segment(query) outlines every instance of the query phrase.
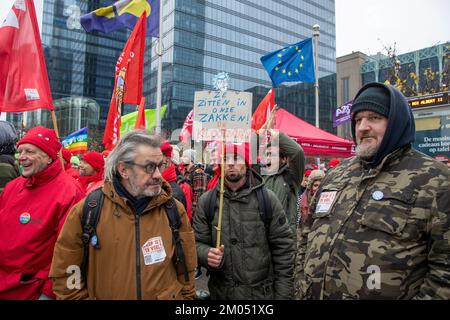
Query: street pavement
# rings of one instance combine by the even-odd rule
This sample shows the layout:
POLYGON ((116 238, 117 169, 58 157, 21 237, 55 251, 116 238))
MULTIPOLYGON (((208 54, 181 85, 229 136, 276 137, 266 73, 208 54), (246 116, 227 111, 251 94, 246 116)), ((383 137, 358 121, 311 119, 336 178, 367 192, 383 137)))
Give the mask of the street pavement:
POLYGON ((208 285, 207 286, 208 280, 208 278, 206 274, 206 269, 204 268, 202 268, 202 275, 195 281, 196 283, 197 299, 201 300, 205 300, 205 293, 208 292, 208 296, 209 296, 208 285))

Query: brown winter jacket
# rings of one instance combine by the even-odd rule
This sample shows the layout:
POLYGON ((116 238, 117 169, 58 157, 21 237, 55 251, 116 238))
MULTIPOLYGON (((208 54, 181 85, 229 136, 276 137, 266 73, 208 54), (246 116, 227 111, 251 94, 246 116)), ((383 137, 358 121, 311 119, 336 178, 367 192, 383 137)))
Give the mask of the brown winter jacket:
POLYGON ((152 199, 141 215, 136 218, 134 212, 127 204, 125 198, 120 197, 111 182, 107 181, 102 189, 105 195, 103 207, 97 229, 98 240, 101 247, 97 250, 89 244, 89 264, 87 270, 87 283, 81 278, 81 289, 73 288, 76 284, 75 273, 68 273, 68 267, 82 265, 83 247, 80 236, 82 232, 81 219, 84 200, 80 201, 70 212, 56 243, 50 275, 54 282, 53 289, 58 299, 137 299, 139 287, 142 299, 193 299, 195 295, 195 285, 194 272, 197 262, 194 235, 188 220, 184 207, 177 200, 177 207, 181 219, 180 236, 189 272, 189 280, 186 284, 181 267, 178 271, 174 265, 175 257, 172 233, 164 205, 172 196, 172 191, 168 183, 164 181, 161 193, 152 199), (143 247, 149 239, 159 236, 162 240, 166 256, 162 262, 146 265, 144 261, 143 247), (73 289, 67 288, 68 282, 73 289), (138 254, 140 259, 135 259, 138 254))

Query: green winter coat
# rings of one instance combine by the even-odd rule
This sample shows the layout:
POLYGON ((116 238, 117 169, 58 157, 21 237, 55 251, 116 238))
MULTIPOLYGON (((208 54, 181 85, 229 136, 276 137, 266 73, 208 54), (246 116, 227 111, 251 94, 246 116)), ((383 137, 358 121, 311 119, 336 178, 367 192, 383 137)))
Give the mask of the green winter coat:
POLYGON ((300 185, 303 176, 305 159, 303 149, 293 140, 283 133, 279 133, 279 149, 289 158, 289 167, 285 165, 274 175, 264 175, 265 185, 268 189, 272 190, 280 201, 288 219, 294 238, 296 238, 296 224, 298 215, 297 200, 299 195, 300 185))
POLYGON ((367 170, 357 158, 346 160, 339 166, 329 171, 315 197, 311 209, 311 215, 302 228, 303 241, 299 241, 299 256, 305 252, 304 269, 299 268, 300 288, 301 298, 316 299, 450 299, 450 172, 446 166, 408 146, 397 150, 385 157, 378 166, 367 170), (330 200, 335 195, 330 207, 323 204, 326 194, 330 200))
POLYGON ((204 194, 199 200, 193 224, 196 240, 197 253, 200 265, 210 270, 209 288, 212 299, 291 299, 293 295, 293 281, 295 246, 286 217, 279 201, 271 191, 267 190, 272 208, 272 218, 267 224, 267 229, 260 215, 256 189, 264 187, 262 179, 256 172, 251 171, 247 186, 237 192, 233 192, 225 188, 223 210, 221 241, 225 248, 223 264, 220 269, 213 269, 207 266, 207 255, 210 248, 215 247, 217 235, 215 228, 218 224, 219 191, 220 185, 204 194), (214 218, 211 226, 207 218, 208 196, 212 192, 217 192, 217 198, 214 218))
POLYGON ((8 182, 18 177, 19 175, 19 167, 17 161, 15 161, 14 157, 9 155, 0 155, 0 194, 3 190, 3 189, 8 182))

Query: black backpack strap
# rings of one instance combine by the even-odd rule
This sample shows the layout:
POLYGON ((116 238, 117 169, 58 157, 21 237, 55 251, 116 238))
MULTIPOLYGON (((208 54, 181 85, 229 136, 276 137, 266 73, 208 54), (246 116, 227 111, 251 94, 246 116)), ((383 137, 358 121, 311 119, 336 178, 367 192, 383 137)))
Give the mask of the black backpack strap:
POLYGON ((206 200, 207 206, 206 214, 209 227, 211 225, 215 215, 215 211, 217 198, 217 192, 216 188, 213 188, 209 193, 206 200))
POLYGON ((264 187, 258 188, 257 187, 256 192, 260 208, 260 212, 261 218, 265 225, 267 229, 270 222, 272 218, 272 209, 270 200, 267 191, 266 187, 262 186, 264 187))
POLYGON ((172 197, 165 205, 167 214, 169 221, 170 226, 172 231, 173 239, 175 246, 176 264, 180 264, 183 269, 184 277, 186 282, 190 281, 189 280, 189 276, 187 267, 184 253, 180 239, 179 233, 179 229, 181 222, 176 204, 172 197))
POLYGON ((93 191, 86 197, 85 202, 83 207, 82 220, 82 232, 81 238, 83 245, 83 258, 81 266, 81 271, 82 275, 86 280, 87 269, 89 254, 89 243, 91 242, 94 248, 99 249, 100 245, 98 237, 96 233, 96 228, 99 221, 100 214, 103 203, 104 195, 100 187, 93 191))

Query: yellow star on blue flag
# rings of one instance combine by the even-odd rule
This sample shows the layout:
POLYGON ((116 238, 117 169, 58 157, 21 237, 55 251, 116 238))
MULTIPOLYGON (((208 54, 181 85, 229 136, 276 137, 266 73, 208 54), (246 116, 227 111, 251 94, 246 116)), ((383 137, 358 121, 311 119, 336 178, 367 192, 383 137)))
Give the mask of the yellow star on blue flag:
POLYGON ((312 38, 309 38, 302 41, 264 55, 261 59, 263 65, 272 81, 274 88, 284 82, 314 82, 315 80, 312 44, 312 38))

